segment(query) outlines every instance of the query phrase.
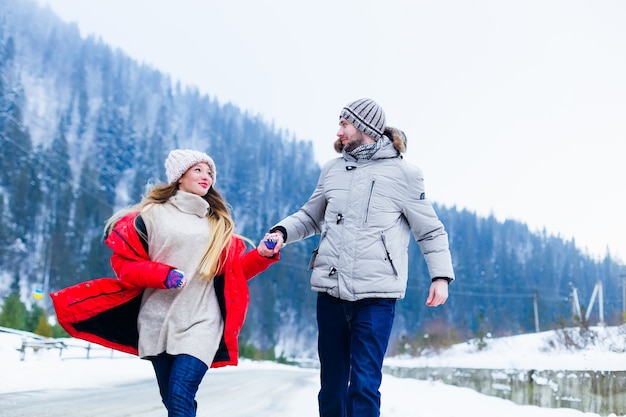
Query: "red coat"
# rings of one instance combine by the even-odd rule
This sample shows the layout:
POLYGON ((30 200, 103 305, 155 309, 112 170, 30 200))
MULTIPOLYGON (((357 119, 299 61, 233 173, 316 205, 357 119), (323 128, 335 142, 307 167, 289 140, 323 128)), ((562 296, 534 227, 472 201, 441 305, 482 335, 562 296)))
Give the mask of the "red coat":
MULTIPOLYGON (((80 283, 50 294, 56 313, 58 322, 71 336, 135 355, 138 355, 138 340, 137 319, 144 287, 166 289, 164 282, 168 272, 173 266, 151 261, 135 227, 136 213, 132 213, 119 220, 104 242, 113 250, 111 265, 119 278, 100 278, 80 283)), ((263 257, 255 250, 246 251, 245 243, 239 237, 232 237, 224 269, 213 279, 224 323, 224 331, 220 346, 210 367, 218 367, 238 364, 238 337, 244 322, 249 302, 249 293, 247 281, 262 272, 279 259, 277 254, 274 258, 263 257)))

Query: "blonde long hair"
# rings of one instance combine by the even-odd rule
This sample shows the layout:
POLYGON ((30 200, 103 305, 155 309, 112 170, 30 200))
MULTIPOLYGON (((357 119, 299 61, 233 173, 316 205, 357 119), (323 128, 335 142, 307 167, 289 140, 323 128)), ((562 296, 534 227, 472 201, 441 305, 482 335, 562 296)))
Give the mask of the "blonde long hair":
MULTIPOLYGON (((210 280, 224 268, 223 261, 227 258, 231 239, 234 233, 234 223, 229 208, 224 199, 218 191, 212 186, 206 195, 201 197, 209 203, 210 207, 207 217, 211 230, 211 235, 199 266, 198 271, 203 279, 210 280)), ((153 205, 166 203, 178 190, 178 183, 155 185, 138 204, 119 210, 108 219, 105 225, 105 236, 109 234, 119 219, 131 212, 149 210, 153 205)), ((146 240, 147 236, 139 230, 135 221, 135 229, 146 240)))

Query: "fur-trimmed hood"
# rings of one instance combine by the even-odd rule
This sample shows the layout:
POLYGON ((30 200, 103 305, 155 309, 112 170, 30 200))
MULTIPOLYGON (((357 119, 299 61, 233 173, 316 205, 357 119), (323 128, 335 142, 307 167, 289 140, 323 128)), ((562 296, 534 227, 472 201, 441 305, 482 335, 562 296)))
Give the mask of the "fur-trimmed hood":
MULTIPOLYGON (((391 141, 394 147, 398 152, 402 153, 406 153, 407 142, 407 138, 404 132, 396 128, 390 127, 386 127, 384 133, 391 141)), ((334 144, 334 148, 337 153, 343 153, 343 145, 338 137, 334 144)))

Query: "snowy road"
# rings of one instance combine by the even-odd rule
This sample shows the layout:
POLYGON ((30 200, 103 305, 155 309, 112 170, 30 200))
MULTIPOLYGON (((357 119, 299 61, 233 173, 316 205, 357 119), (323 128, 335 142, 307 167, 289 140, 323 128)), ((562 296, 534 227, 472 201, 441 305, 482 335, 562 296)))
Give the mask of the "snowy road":
MULTIPOLYGON (((149 362, 133 356, 91 347, 89 360, 85 356, 85 348, 77 338, 69 340, 62 356, 55 350, 28 351, 24 360, 19 360, 22 335, 0 331, 0 417, 166 417, 166 412, 160 401, 152 367, 149 362)), ((316 400, 319 387, 319 370, 299 368, 265 361, 241 360, 239 366, 208 370, 198 395, 199 407, 198 417, 213 417, 221 415, 232 417, 318 417, 316 400)), ((553 331, 491 340, 487 348, 477 351, 466 343, 457 345, 437 357, 389 360, 389 366, 424 367, 476 367, 506 369, 553 369, 573 370, 579 369, 619 371, 624 369, 624 328, 595 328, 596 342, 592 348, 576 351, 545 348, 554 337, 553 331)), ((422 416, 465 417, 477 415, 488 417, 601 417, 598 413, 567 408, 555 409, 516 404, 511 401, 481 394, 468 388, 461 388, 438 381, 400 378, 385 374, 381 386, 382 400, 381 417, 409 417, 422 416)))
MULTIPOLYGON (((310 394, 315 391, 318 383, 318 375, 316 371, 290 370, 252 369, 245 373, 216 370, 210 370, 205 377, 197 398, 199 404, 198 417, 205 417, 225 415, 232 417, 254 416, 259 417, 285 417, 302 416, 303 404, 310 403, 312 416, 317 416, 316 398, 310 394), (275 377, 277 372, 281 372, 280 378, 275 377)), ((0 395, 0 417, 165 417, 167 413, 161 403, 155 379, 109 388, 90 389, 34 391, 0 395)))

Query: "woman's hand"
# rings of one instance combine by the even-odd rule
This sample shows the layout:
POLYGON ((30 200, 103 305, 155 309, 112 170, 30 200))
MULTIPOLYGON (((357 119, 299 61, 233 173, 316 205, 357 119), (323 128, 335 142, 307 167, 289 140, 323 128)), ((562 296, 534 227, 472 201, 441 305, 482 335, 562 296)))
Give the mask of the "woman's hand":
POLYGON ((169 289, 177 288, 180 289, 184 288, 187 283, 183 272, 177 269, 171 269, 168 274, 165 281, 164 280, 164 285, 169 289))

